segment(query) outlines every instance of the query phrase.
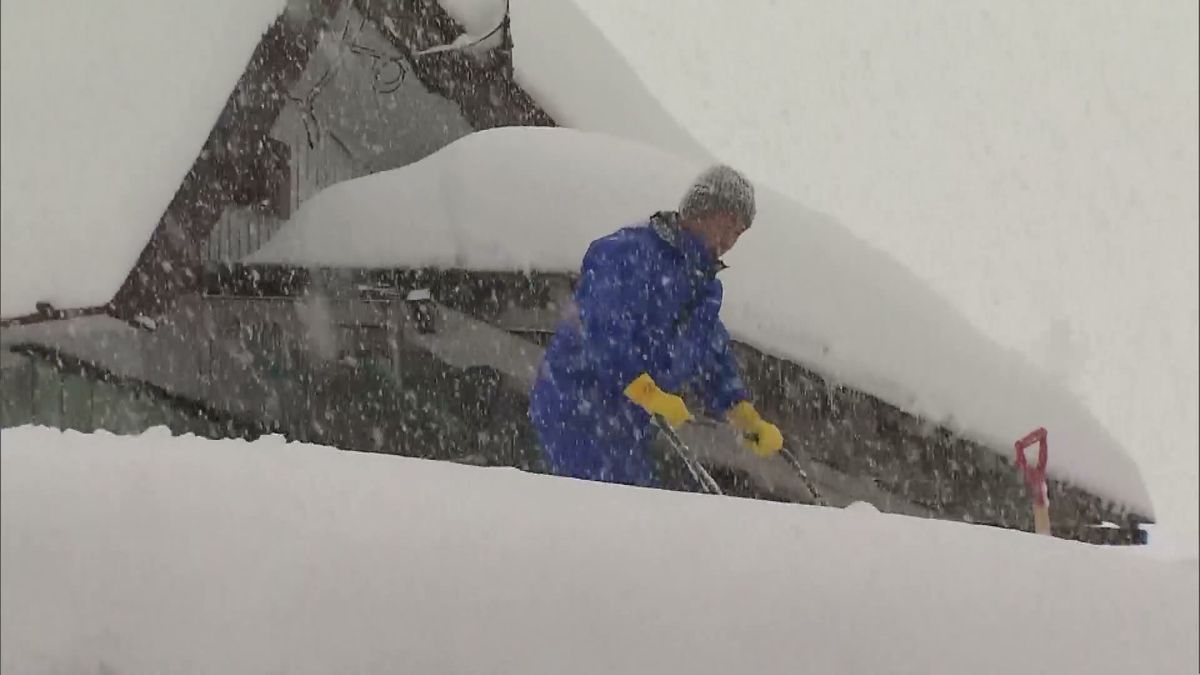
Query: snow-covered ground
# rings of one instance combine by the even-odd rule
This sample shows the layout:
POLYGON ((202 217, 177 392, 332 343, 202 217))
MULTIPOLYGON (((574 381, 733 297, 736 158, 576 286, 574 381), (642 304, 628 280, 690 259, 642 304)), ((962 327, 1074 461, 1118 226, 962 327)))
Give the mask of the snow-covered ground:
POLYGON ((0 75, 4 90, 0 102, 0 240, 0 317, 34 312, 34 303, 44 300, 64 309, 107 303, 123 282, 197 155, 261 37, 283 6, 283 0, 110 0, 69 4, 5 0, 0 6, 0 75))
MULTIPOLYGON (((557 36, 588 66, 586 80, 609 80, 636 71, 639 86, 607 84, 607 90, 625 92, 625 117, 603 125, 593 122, 589 101, 565 96, 555 98, 568 124, 603 131, 633 128, 630 137, 653 142, 663 109, 687 137, 807 206, 834 215, 855 233, 887 251, 924 279, 990 337, 1027 355, 1079 395, 1138 461, 1151 489, 1164 530, 1176 530, 1196 555, 1200 409, 1198 282, 1198 4, 1190 0, 1132 3, 1116 0, 1012 1, 919 0, 903 3, 833 0, 799 3, 692 0, 577 2, 555 10, 558 31, 545 30, 537 14, 553 0, 513 0, 513 36, 521 37, 523 18, 542 43, 557 36), (565 36, 597 32, 605 39, 574 45, 565 36), (594 25, 570 26, 564 21, 581 13, 594 25), (628 91, 653 92, 648 104, 628 91), (639 127, 630 115, 651 120, 639 127)), ((522 41, 517 39, 517 68, 552 77, 557 65, 522 59, 522 41)), ((673 131, 656 140, 681 153, 687 144, 673 131)))
MULTIPOLYGON (((759 190, 759 217, 727 258, 723 318, 736 337, 780 356, 795 359, 834 378, 1008 452, 1014 441, 1042 424, 1051 430, 1051 472, 1148 514, 1151 503, 1134 463, 1071 395, 1017 355, 995 346, 910 272, 883 253, 851 235, 839 222, 808 210, 770 189, 759 190)), ((641 221, 657 210, 673 207, 702 165, 645 145, 600 134, 553 128, 508 129, 473 133, 416 164, 336 185, 313 197, 267 245, 249 259, 253 262, 359 267, 435 266, 490 270, 525 269, 576 271, 588 243, 622 225, 641 221)))
POLYGON ((5 673, 270 673, 494 672, 1145 673, 1197 672, 1197 563, 1164 562, 1128 549, 1103 548, 999 529, 884 515, 869 509, 838 510, 650 490, 300 445, 269 438, 252 443, 171 437, 161 428, 133 438, 24 427, 4 430, 0 439, 0 669, 5 673))

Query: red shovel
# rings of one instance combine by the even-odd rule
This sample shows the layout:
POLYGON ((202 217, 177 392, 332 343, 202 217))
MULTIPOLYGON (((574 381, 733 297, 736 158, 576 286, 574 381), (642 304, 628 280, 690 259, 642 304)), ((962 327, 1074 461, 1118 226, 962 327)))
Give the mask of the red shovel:
POLYGON ((1039 427, 1015 443, 1016 457, 1016 465, 1023 473, 1027 489, 1033 506, 1035 530, 1038 534, 1051 535, 1048 507, 1048 489, 1046 481, 1046 469, 1048 457, 1047 430, 1043 427, 1039 427), (1037 465, 1030 467, 1024 451, 1036 442, 1039 447, 1037 465))

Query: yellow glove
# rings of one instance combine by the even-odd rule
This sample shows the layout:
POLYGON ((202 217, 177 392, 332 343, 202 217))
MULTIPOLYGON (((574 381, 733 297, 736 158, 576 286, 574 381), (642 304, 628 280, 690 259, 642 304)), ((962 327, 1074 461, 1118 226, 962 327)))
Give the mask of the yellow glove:
POLYGON ((747 401, 741 401, 728 414, 728 421, 743 434, 743 440, 746 446, 757 455, 761 457, 767 457, 778 453, 782 448, 783 440, 780 430, 775 425, 763 420, 755 408, 747 401))
POLYGON ((677 427, 692 418, 683 400, 678 396, 662 391, 647 373, 643 373, 633 380, 624 391, 625 395, 650 413, 664 418, 670 426, 677 427))

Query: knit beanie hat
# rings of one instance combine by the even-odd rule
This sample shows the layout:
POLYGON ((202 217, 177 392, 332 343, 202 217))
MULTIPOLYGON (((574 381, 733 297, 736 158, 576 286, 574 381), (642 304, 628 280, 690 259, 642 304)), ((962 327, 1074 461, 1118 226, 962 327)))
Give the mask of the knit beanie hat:
POLYGON ((726 165, 714 165, 699 175, 682 199, 679 208, 680 215, 685 220, 695 216, 716 212, 730 213, 742 217, 747 227, 752 223, 756 213, 754 188, 750 182, 740 173, 726 165))

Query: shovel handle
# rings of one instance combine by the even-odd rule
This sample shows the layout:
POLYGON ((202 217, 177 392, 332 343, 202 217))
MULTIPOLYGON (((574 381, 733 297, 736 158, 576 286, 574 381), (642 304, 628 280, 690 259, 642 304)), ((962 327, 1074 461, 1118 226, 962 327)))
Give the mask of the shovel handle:
POLYGON ((1019 440, 1015 444, 1017 466, 1029 472, 1028 463, 1025 454, 1025 449, 1037 443, 1039 447, 1037 464, 1034 470, 1044 473, 1048 460, 1047 430, 1043 427, 1039 427, 1019 440))
POLYGON ((1046 507, 1048 503, 1048 492, 1046 482, 1046 469, 1048 461, 1048 449, 1047 432, 1044 427, 1039 427, 1022 438, 1014 444, 1016 455, 1015 461, 1018 468, 1023 472, 1025 481, 1035 508, 1046 507), (1036 443, 1039 447, 1037 465, 1030 467, 1024 450, 1036 443))

